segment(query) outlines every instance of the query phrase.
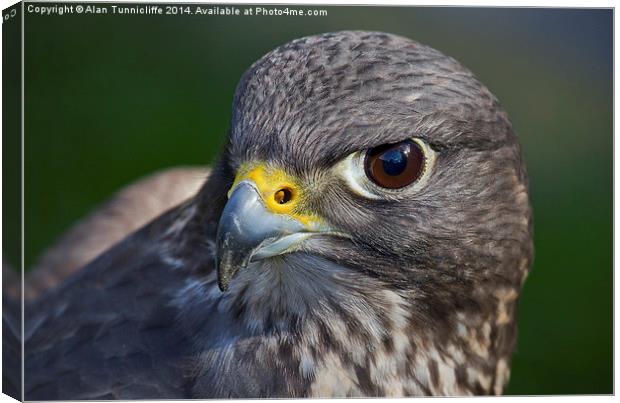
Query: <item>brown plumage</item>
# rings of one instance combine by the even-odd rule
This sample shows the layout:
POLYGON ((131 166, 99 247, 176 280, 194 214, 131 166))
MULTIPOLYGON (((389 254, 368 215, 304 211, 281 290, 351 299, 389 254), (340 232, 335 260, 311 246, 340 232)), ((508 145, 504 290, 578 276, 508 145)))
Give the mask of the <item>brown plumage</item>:
POLYGON ((225 151, 197 195, 166 212, 102 254, 64 283, 26 306, 26 399, 55 399, 464 395, 501 393, 508 380, 511 356, 516 342, 516 313, 519 294, 533 257, 532 224, 526 173, 515 132, 499 102, 465 67, 435 50, 399 36, 373 32, 344 31, 299 39, 279 47, 256 62, 241 79, 234 100, 230 134, 225 151), (368 170, 369 155, 382 161, 368 170))

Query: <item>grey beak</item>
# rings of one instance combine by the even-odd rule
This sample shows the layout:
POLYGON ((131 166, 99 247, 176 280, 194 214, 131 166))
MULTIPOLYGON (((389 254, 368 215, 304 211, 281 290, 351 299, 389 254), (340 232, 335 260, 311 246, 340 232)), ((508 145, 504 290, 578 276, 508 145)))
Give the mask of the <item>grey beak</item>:
POLYGON ((284 253, 309 235, 302 223, 285 215, 272 213, 268 211, 258 191, 253 183, 249 181, 241 181, 234 190, 225 206, 218 225, 216 245, 216 263, 219 288, 223 291, 227 290, 230 282, 239 270, 246 268, 251 261, 262 259, 284 253))

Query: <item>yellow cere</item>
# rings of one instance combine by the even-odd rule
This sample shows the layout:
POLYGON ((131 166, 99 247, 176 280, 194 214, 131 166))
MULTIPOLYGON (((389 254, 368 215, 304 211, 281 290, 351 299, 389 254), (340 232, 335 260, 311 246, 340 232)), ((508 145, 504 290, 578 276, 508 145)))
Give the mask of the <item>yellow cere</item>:
POLYGON ((284 214, 301 222, 310 230, 314 230, 321 226, 322 220, 316 215, 304 210, 302 201, 304 196, 302 187, 299 185, 299 181, 281 169, 270 166, 264 163, 243 164, 237 172, 234 182, 228 193, 229 198, 238 184, 245 180, 253 182, 259 191, 267 209, 276 214, 284 214))

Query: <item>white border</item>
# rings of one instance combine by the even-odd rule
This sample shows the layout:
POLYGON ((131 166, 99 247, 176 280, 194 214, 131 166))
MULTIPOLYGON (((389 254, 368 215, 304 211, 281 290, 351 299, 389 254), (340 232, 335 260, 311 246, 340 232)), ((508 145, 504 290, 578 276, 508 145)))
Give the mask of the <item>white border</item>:
MULTIPOLYGON (((403 0, 382 1, 378 0, 337 0, 336 2, 328 0, 301 1, 297 0, 271 0, 267 1, 247 0, 230 0, 226 1, 205 1, 200 3, 223 4, 280 4, 303 5, 363 5, 386 6, 458 6, 491 7, 550 7, 573 8, 615 8, 615 1, 594 0, 587 2, 571 0, 567 1, 556 0, 522 1, 507 0, 500 3, 492 0, 452 0, 448 1, 428 0, 419 2, 403 0)), ((615 400, 615 396, 538 396, 534 397, 503 397, 513 402, 523 402, 527 399, 539 400, 543 399, 547 402, 558 402, 604 401, 615 400)), ((615 314, 618 310, 618 302, 614 294, 614 391, 619 379, 615 366, 617 356, 616 343, 617 331, 616 327, 615 314)), ((615 236, 615 229, 618 222, 615 212, 619 205, 614 193, 614 266, 615 268, 617 255, 615 251, 620 247, 620 242, 615 236)), ((618 114, 619 110, 618 104, 614 103, 614 155, 618 154, 618 144, 615 140, 615 118, 618 114)), ((615 45, 619 39, 614 25, 614 78, 616 73, 617 59, 615 45)), ((365 401, 388 402, 410 400, 408 399, 364 399, 365 401)), ((618 168, 614 161, 614 189, 617 187, 619 179, 618 168)), ((17 2, 6 0, 0 0, 0 5, 4 10, 17 2)), ((168 0, 148 3, 188 3, 181 0, 168 0)), ((16 401, 5 395, 0 395, 0 403, 16 401)), ((22 203, 23 199, 23 132, 22 134, 22 203)), ((459 398, 459 402, 469 402, 481 398, 459 398)), ((617 85, 614 79, 614 100, 619 94, 617 85)), ((334 399, 321 399, 321 402, 342 402, 342 400, 334 399)), ((453 398, 434 398, 434 401, 446 401, 453 398)), ((240 403, 257 402, 254 400, 236 400, 240 403)), ((618 279, 614 272, 614 291, 616 288, 618 279)), ((495 401, 502 398, 489 397, 487 401, 495 401)), ((138 3, 135 1, 122 0, 117 2, 132 3, 138 3)), ((184 402, 184 400, 169 400, 166 402, 184 402)), ((24 14, 22 9, 22 34, 24 29, 23 20, 24 14)), ((22 99, 24 94, 22 69, 22 99)), ((22 112, 22 131, 24 128, 24 121, 22 112)), ((22 234, 23 232, 23 208, 22 210, 22 234)), ((23 259, 23 237, 22 239, 22 263, 23 259)), ((3 37, 0 29, 0 44, 3 37)), ((0 118, 2 108, 0 96, 0 118)), ((1 71, 1 51, 0 53, 0 75, 1 71)), ((3 350, 0 342, 0 355, 3 350)), ((0 232, 0 244, 2 241, 2 236, 0 232)), ((68 2, 81 3, 76 1, 64 1, 68 2)), ((22 68, 24 62, 22 53, 22 68)), ((0 377, 3 372, 0 367, 0 377)), ((0 209, 2 203, 0 197, 0 209)))

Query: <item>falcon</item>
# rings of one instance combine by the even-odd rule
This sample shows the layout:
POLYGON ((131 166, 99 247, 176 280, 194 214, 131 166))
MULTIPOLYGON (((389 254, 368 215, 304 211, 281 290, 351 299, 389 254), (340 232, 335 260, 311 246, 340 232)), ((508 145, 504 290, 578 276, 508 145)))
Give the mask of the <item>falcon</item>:
MULTIPOLYGON (((511 356, 516 344, 518 299, 533 258, 532 221, 527 178, 518 140, 506 113, 487 88, 458 62, 431 48, 402 37, 380 32, 344 31, 296 39, 261 57, 242 77, 235 93, 229 135, 224 151, 197 194, 161 214, 106 250, 57 286, 25 303, 25 398, 29 400, 399 396, 501 394, 509 379, 511 356)), ((5 371, 5 384, 19 384, 16 372, 5 371)), ((6 324, 18 320, 5 315, 6 324)))

